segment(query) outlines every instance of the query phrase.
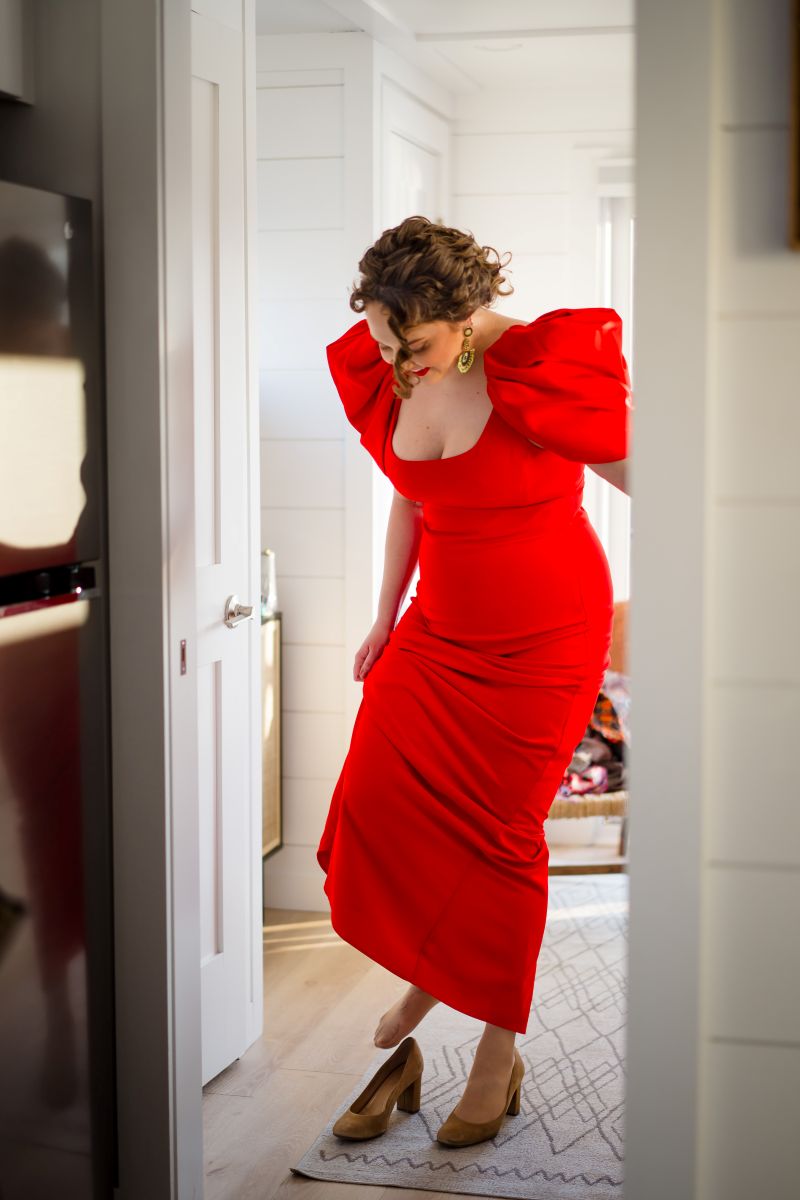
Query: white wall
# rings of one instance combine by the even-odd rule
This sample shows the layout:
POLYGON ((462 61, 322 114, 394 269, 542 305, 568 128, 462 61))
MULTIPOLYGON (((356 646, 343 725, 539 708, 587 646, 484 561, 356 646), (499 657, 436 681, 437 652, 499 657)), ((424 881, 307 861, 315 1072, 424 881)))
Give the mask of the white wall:
POLYGON ((714 89, 711 119, 712 178, 711 301, 708 329, 714 367, 709 398, 709 639, 706 682, 708 722, 702 936, 702 1039, 700 1069, 700 1163, 698 1195, 709 1200, 744 1200, 758 1190, 776 1200, 796 1196, 800 1174, 800 965, 800 807, 798 789, 786 775, 800 722, 800 645, 797 617, 800 588, 800 476, 796 467, 800 433, 800 254, 787 249, 790 0, 732 0, 714 5, 714 89))
MULTIPOLYGON (((357 318, 346 304, 346 284, 371 232, 371 122, 358 111, 370 95, 370 39, 361 35, 270 35, 257 39, 257 128, 260 283, 260 387, 262 430, 262 543, 275 551, 279 605, 283 615, 282 701, 284 846, 264 864, 264 901, 267 906, 314 908, 323 906, 322 878, 313 853, 341 763, 345 731, 347 557, 345 512, 348 426, 328 372, 324 347, 357 318)), ((358 487, 358 466, 350 486, 358 487)))
POLYGON ((800 576, 800 486, 793 458, 800 436, 797 389, 800 324, 800 256, 787 247, 789 0, 640 0, 638 21, 637 170, 638 239, 636 348, 638 391, 633 477, 637 530, 633 553, 632 674, 634 682, 626 1117, 626 1195, 651 1199, 744 1200, 758 1194, 781 1200, 798 1195, 800 1114, 800 826, 796 788, 786 777, 800 714, 800 659, 796 615, 800 576))
MULTIPOLYGON (((450 224, 453 98, 385 45, 375 43, 375 115, 377 173, 379 181, 376 191, 376 233, 395 226, 410 215, 421 214, 446 224, 450 224)), ((372 610, 377 613, 383 577, 386 533, 394 487, 375 464, 372 468, 372 610)), ((419 576, 418 564, 408 581, 406 594, 398 609, 397 620, 402 616, 415 593, 419 576)))
MULTIPOLYGON (((512 252, 514 295, 496 307, 528 321, 549 308, 603 303, 597 253, 601 167, 630 171, 633 118, 629 79, 613 90, 592 85, 509 92, 499 88, 454 98, 388 48, 359 33, 269 35, 257 39, 259 240, 261 301, 262 542, 276 551, 280 607, 284 613, 283 776, 284 846, 265 863, 265 904, 311 910, 325 905, 315 851, 362 691, 351 678, 352 658, 372 622, 376 583, 381 574, 388 491, 345 418, 326 368, 324 346, 358 318, 346 302, 359 257, 377 235, 428 198, 429 215, 472 230, 478 240, 512 252), (407 147, 406 160, 392 168, 397 131, 407 147), (416 192, 409 173, 418 168, 421 177, 416 192)), ((617 598, 628 595, 628 499, 587 469, 584 505, 609 550, 617 598)))
MULTIPOLYGON (((610 299, 604 295, 598 228, 602 195, 614 191, 604 180, 615 175, 621 179, 620 195, 630 191, 634 124, 632 79, 621 79, 616 90, 588 76, 577 88, 571 80, 558 87, 506 90, 499 88, 459 96, 453 128, 454 179, 451 213, 452 224, 472 231, 479 243, 492 245, 502 256, 510 249, 509 278, 515 293, 497 302, 496 310, 526 321, 555 308, 611 304, 621 313, 629 361, 629 316, 627 289, 617 289, 610 299)), ((585 475, 584 506, 605 547, 610 563, 616 600, 629 596, 630 500, 587 468, 585 475)), ((501 72, 502 55, 498 55, 498 78, 501 72)))
POLYGON ((387 222, 381 199, 392 189, 392 135, 413 125, 446 194, 449 184, 447 142, 438 113, 448 112, 448 95, 387 48, 360 33, 268 35, 257 39, 262 459, 262 542, 276 552, 279 604, 283 614, 283 847, 264 863, 264 905, 312 910, 326 906, 316 849, 361 697, 361 685, 352 680, 352 659, 373 621, 375 559, 384 552, 385 518, 376 499, 376 469, 347 420, 327 369, 325 346, 359 318, 346 303, 359 259, 387 222))
POLYGON ((617 93, 602 92, 587 80, 584 89, 486 90, 459 97, 454 128, 454 174, 452 215, 455 225, 471 229, 480 243, 488 242, 501 252, 511 249, 515 293, 499 309, 524 318, 562 305, 587 306, 596 303, 596 178, 598 162, 631 156, 634 124, 631 81, 621 81, 617 93))

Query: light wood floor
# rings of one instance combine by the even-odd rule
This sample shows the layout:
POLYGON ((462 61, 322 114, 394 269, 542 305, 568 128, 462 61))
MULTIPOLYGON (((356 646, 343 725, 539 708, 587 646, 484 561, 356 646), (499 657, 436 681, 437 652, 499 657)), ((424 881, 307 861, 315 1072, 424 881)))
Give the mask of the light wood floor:
MULTIPOLYGON (((269 1200, 296 1196, 302 1200, 406 1200, 450 1200, 452 1193, 317 1181, 290 1174, 289 1165, 297 1162, 364 1073, 376 1051, 371 1039, 379 1017, 403 992, 408 985, 340 939, 332 929, 327 912, 314 913, 273 909, 265 911, 265 1035, 238 1061, 204 1088, 204 1126, 206 1173, 205 1200, 269 1200)), ((587 847, 558 847, 558 862, 579 861, 587 856, 587 847)), ((609 841, 619 834, 617 824, 610 828, 609 841)), ((599 848, 607 855, 608 845, 599 848)))

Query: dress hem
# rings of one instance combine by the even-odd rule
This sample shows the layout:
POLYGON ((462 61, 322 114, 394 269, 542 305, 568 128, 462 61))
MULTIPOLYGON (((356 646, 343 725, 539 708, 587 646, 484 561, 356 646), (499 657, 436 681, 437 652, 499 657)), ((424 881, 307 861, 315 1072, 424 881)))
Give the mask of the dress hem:
POLYGON ((405 973, 396 969, 390 960, 390 954, 379 957, 359 944, 359 940, 351 938, 337 925, 331 905, 330 918, 332 927, 339 937, 371 960, 406 982, 436 997, 438 1001, 458 1012, 477 1020, 511 1030, 524 1036, 527 1032, 529 1021, 524 1021, 524 1028, 520 1028, 520 1021, 508 1022, 508 1018, 499 1020, 485 1009, 468 1011, 453 993, 448 993, 439 980, 434 980, 433 974, 417 961, 412 971, 405 973))

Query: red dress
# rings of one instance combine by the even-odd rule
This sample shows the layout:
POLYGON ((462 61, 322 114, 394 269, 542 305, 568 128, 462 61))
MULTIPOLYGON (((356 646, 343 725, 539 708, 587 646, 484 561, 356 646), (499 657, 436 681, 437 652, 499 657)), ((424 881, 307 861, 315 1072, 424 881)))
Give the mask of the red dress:
POLYGON ((401 400, 393 394, 394 376, 362 318, 327 348, 330 370, 348 417, 362 443, 400 494, 423 503, 417 591, 363 682, 362 698, 317 853, 336 933, 372 959, 466 1015, 525 1034, 547 913, 549 852, 542 827, 569 761, 588 724, 609 660, 613 598, 609 562, 582 505, 584 465, 626 458, 631 387, 621 345, 621 319, 612 308, 550 311, 528 324, 508 327, 483 356, 488 394, 494 407, 475 446, 448 459, 399 460, 391 445, 401 400))

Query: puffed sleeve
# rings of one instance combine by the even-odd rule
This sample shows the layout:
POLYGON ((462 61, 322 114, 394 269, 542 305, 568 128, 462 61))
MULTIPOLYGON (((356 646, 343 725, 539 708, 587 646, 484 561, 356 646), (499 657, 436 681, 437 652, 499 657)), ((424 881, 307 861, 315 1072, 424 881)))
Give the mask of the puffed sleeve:
POLYGON ((376 425, 386 420, 386 403, 393 395, 393 369, 381 356, 377 343, 370 333, 366 319, 360 319, 337 339, 326 347, 329 370, 342 402, 348 421, 360 432, 362 443, 370 433, 377 433, 376 425))
POLYGON ((597 307, 549 311, 527 325, 510 326, 483 355, 488 390, 492 404, 512 427, 544 448, 573 461, 585 463, 614 462, 628 457, 629 415, 632 408, 629 373, 622 349, 622 320, 613 308, 597 307))

